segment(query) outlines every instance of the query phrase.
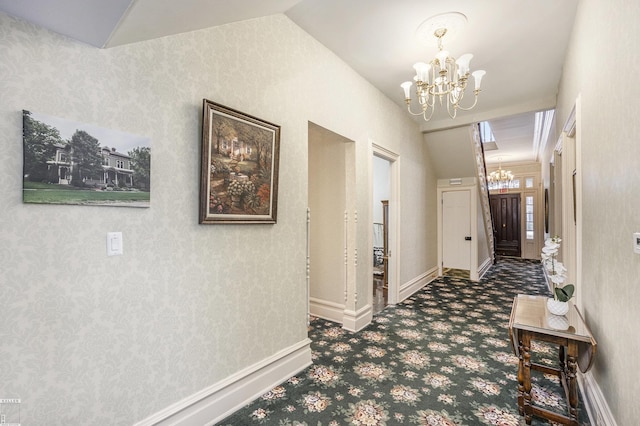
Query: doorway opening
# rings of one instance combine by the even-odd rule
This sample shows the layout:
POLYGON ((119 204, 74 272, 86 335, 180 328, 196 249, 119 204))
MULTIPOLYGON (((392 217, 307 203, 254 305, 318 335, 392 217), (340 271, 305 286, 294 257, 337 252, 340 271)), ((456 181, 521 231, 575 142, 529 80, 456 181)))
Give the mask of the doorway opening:
POLYGON ((389 270, 389 197, 391 188, 390 181, 391 162, 388 160, 375 155, 373 157, 373 290, 372 294, 373 298, 372 307, 374 315, 388 306, 389 270))
POLYGON ((397 198, 398 172, 398 155, 376 144, 372 144, 371 182, 372 194, 372 236, 371 240, 372 248, 372 274, 370 292, 372 310, 375 315, 387 306, 398 303, 399 295, 397 271, 397 265, 399 252, 397 244, 397 219, 399 215, 399 203, 397 198))
POLYGON ((354 221, 348 213, 354 211, 355 165, 355 145, 353 141, 309 121, 308 128, 308 194, 307 255, 309 306, 309 314, 345 325, 345 312, 354 309, 346 304, 357 299, 355 283, 355 265, 350 253, 354 252, 356 238, 354 221))

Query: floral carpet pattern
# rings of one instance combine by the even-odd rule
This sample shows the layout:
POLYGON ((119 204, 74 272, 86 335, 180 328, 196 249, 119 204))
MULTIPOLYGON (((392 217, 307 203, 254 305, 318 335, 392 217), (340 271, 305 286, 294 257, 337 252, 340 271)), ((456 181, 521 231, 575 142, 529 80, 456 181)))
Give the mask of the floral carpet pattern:
MULTIPOLYGON (((371 325, 356 334, 345 330, 338 324, 314 317, 309 328, 309 336, 312 341, 312 365, 224 420, 219 425, 337 426, 342 425, 371 426, 394 425, 496 425, 505 426, 525 424, 517 409, 517 359, 512 351, 508 334, 508 323, 513 299, 518 293, 549 295, 539 262, 514 259, 500 259, 478 283, 456 277, 443 277, 436 279, 402 303, 386 309, 375 316, 371 325)), ((563 390, 555 376, 536 374, 533 379, 532 399, 534 403, 561 413, 566 413, 563 390)), ((534 350, 542 356, 535 361, 557 366, 557 350, 534 342, 534 350)), ((589 425, 585 410, 580 410, 581 425, 589 425)), ((549 424, 534 417, 533 425, 549 424)))

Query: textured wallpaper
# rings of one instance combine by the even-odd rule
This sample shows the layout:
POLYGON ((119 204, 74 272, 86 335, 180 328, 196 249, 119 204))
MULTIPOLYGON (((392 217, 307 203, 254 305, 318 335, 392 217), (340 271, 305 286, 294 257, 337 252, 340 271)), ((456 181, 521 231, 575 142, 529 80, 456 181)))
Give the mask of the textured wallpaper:
MULTIPOLYGON (((411 280, 435 265, 435 184, 416 124, 400 109, 282 14, 105 50, 82 44, 0 13, 0 195, 0 398, 21 398, 22 424, 132 424, 306 338, 306 287, 307 127, 310 120, 356 142, 356 207, 366 213, 370 204, 367 163, 371 140, 396 152, 402 157, 401 282, 411 280), (22 204, 22 109, 90 123, 151 138, 153 203, 149 209, 85 206, 29 205, 22 204), (201 108, 204 97, 282 126, 277 225, 198 225, 201 108), (106 257, 106 232, 123 232, 123 256, 106 257)), ((358 251, 368 253, 369 217, 359 221, 358 251)), ((370 284, 365 262, 358 263, 357 289, 367 295, 370 284)), ((360 299, 357 309, 368 302, 360 299)))
POLYGON ((640 318, 640 255, 633 254, 632 233, 640 231, 640 176, 639 109, 640 86, 636 83, 640 57, 634 53, 640 51, 640 3, 617 0, 612 2, 579 1, 572 39, 567 54, 558 99, 558 127, 563 127, 579 95, 581 101, 577 112, 578 156, 581 164, 578 178, 582 185, 582 258, 581 282, 577 288, 584 306, 583 314, 598 343, 598 351, 592 373, 618 425, 637 424, 640 417, 640 406, 637 402, 640 386, 637 373, 640 369, 640 341, 637 330, 640 318))

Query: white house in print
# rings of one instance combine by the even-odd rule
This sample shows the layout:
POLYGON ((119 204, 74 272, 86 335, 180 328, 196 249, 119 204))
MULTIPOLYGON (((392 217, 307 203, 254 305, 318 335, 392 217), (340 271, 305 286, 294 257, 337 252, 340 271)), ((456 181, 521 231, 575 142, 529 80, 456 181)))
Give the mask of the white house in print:
POLYGON ((234 137, 232 140, 223 139, 221 143, 221 148, 220 152, 227 156, 233 160, 243 161, 251 157, 253 151, 252 149, 252 145, 247 143, 244 141, 239 141, 237 137, 234 137))
MULTIPOLYGON (((117 151, 116 148, 110 148, 105 146, 100 149, 102 160, 102 172, 100 175, 83 178, 85 184, 104 188, 110 186, 114 186, 118 187, 123 186, 129 187, 133 186, 133 171, 131 165, 131 158, 126 154, 117 151)), ((67 150, 65 145, 57 144, 54 158, 47 162, 49 170, 57 168, 58 184, 70 185, 72 180, 72 173, 74 165, 67 150)))
POLYGON ((109 149, 109 148, 105 146, 101 150, 103 165, 103 175, 100 179, 100 182, 89 181, 85 183, 103 183, 106 185, 112 184, 116 186, 133 186, 133 171, 131 167, 131 158, 126 154, 120 153, 114 148, 109 149))

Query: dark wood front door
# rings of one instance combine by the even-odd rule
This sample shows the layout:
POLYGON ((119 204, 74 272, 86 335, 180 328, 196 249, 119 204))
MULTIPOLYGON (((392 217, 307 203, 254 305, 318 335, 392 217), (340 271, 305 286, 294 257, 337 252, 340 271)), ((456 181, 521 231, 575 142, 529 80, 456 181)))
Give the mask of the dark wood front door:
POLYGON ((520 201, 520 194, 500 194, 490 196, 491 213, 495 229, 494 232, 495 250, 497 255, 521 257, 520 201))

